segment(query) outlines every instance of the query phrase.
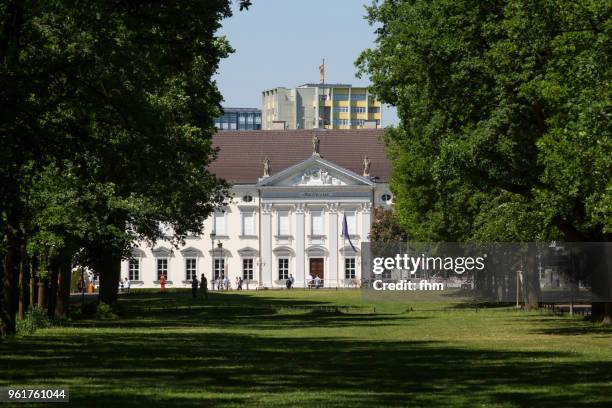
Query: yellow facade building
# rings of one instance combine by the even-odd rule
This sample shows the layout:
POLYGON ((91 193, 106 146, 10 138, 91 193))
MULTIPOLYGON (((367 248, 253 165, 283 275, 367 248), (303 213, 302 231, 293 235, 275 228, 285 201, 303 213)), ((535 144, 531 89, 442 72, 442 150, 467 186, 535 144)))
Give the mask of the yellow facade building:
POLYGON ((372 96, 366 87, 354 87, 348 84, 306 84, 293 88, 279 87, 262 92, 262 130, 285 129, 311 129, 315 128, 342 129, 381 128, 382 114, 381 103, 372 96))

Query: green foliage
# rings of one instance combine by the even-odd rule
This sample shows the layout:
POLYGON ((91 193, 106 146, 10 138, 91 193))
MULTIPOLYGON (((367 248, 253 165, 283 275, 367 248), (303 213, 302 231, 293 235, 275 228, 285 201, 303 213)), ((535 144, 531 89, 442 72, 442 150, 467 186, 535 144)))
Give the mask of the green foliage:
POLYGON ((357 62, 361 74, 369 75, 373 83, 372 91, 384 101, 397 106, 402 125, 386 133, 393 166, 392 186, 400 220, 412 237, 419 239, 469 240, 474 239, 532 240, 561 238, 568 240, 609 240, 612 227, 612 135, 610 125, 612 102, 610 83, 612 76, 609 47, 612 24, 612 5, 608 2, 594 1, 542 0, 537 2, 520 0, 482 2, 477 0, 393 1, 376 1, 368 10, 368 20, 377 27, 376 47, 363 52, 357 62))
POLYGON ((389 209, 385 209, 380 207, 374 208, 374 219, 369 236, 369 240, 375 243, 390 243, 394 242, 407 241, 408 238, 406 232, 400 224, 393 211, 389 209))
POLYGON ((17 320, 16 324, 17 334, 21 336, 25 336, 34 334, 38 329, 46 328, 51 326, 51 323, 44 309, 36 305, 34 305, 27 311, 23 319, 17 320))
POLYGON ((95 316, 97 319, 108 320, 114 320, 118 319, 118 317, 113 310, 113 308, 109 304, 102 302, 100 302, 97 306, 95 316))

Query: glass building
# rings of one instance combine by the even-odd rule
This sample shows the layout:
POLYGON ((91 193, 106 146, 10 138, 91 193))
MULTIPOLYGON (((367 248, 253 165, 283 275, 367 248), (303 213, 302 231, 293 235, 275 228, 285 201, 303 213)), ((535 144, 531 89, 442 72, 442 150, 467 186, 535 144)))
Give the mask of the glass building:
POLYGON ((224 108, 224 115, 215 119, 215 125, 220 131, 231 130, 261 130, 261 110, 254 108, 224 108))

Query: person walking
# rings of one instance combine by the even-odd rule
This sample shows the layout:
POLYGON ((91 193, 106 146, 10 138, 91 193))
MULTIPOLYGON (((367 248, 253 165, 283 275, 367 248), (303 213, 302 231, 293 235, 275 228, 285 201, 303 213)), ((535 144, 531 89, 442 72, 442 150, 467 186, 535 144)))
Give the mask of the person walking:
POLYGON ((321 279, 318 274, 317 274, 314 280, 316 290, 317 289, 319 289, 321 285, 321 279))
POLYGON ((208 290, 207 283, 208 285, 207 279, 204 274, 201 274, 200 285, 200 294, 206 301, 208 298, 208 290))
POLYGON ((192 278, 191 284, 192 286, 192 293, 193 299, 195 299, 197 298, 197 294, 198 288, 199 283, 195 275, 195 273, 192 278))
POLYGON ((126 291, 127 295, 128 294, 130 293, 131 283, 131 282, 128 277, 126 277, 124 283, 124 287, 126 291))
POLYGON ((242 277, 238 277, 237 291, 238 290, 242 290, 243 279, 242 277))
POLYGON ((223 281, 225 288, 225 290, 230 290, 230 281, 228 277, 225 277, 224 281, 223 281))

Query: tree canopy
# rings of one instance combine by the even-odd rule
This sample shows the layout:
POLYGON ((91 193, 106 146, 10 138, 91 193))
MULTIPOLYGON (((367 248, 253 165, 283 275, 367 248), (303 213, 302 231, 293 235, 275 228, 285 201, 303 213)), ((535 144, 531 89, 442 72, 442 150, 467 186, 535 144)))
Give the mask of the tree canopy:
POLYGON ((376 47, 364 51, 357 61, 360 73, 371 78, 373 91, 382 101, 397 106, 401 126, 386 133, 393 170, 392 184, 399 218, 411 236, 420 239, 469 240, 473 239, 522 240, 563 239, 573 241, 600 241, 612 238, 612 172, 610 31, 612 27, 612 7, 609 2, 550 0, 531 1, 521 0, 492 1, 464 0, 375 0, 366 17, 376 29, 376 47))

